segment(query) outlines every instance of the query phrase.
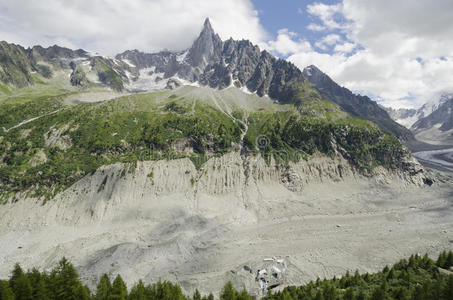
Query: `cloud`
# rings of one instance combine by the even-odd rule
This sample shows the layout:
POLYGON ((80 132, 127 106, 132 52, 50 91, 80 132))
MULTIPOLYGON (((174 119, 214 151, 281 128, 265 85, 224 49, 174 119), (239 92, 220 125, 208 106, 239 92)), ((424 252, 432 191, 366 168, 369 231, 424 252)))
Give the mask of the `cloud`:
POLYGON ((268 42, 268 43, 263 45, 266 49, 272 52, 275 52, 281 55, 286 56, 294 53, 310 51, 312 48, 309 42, 302 39, 299 39, 297 33, 291 32, 287 29, 282 29, 278 31, 277 38, 268 42))
POLYGON ((453 0, 439 0, 434 3, 429 0, 405 0, 395 1, 385 0, 377 1, 343 0, 341 4, 329 5, 317 3, 307 6, 307 12, 316 18, 318 23, 314 22, 307 28, 316 31, 326 31, 326 35, 314 45, 324 50, 333 45, 333 52, 321 54, 312 50, 292 53, 288 58, 301 68, 314 63, 340 84, 352 90, 370 95, 386 104, 398 107, 402 106, 417 107, 443 93, 453 90, 452 76, 453 72, 453 28, 450 24, 453 10, 453 0), (332 36, 332 34, 341 36, 342 40, 332 36))
POLYGON ((315 31, 322 31, 327 29, 326 27, 318 24, 312 23, 310 23, 307 27, 308 30, 315 31))
MULTIPOLYGON (((337 15, 342 13, 343 7, 341 3, 333 5, 328 5, 321 3, 316 2, 307 6, 307 12, 311 15, 319 18, 322 22, 324 27, 328 29, 339 29, 344 27, 345 25, 336 21, 335 18, 337 15)), ((318 28, 315 25, 314 28, 318 28)))
POLYGON ((0 0, 0 38, 27 46, 38 44, 46 46, 57 44, 74 48, 81 48, 106 54, 112 55, 127 49, 138 49, 150 52, 164 49, 179 50, 188 48, 199 33, 205 17, 210 17, 213 26, 223 39, 231 37, 238 39, 246 38, 258 43, 267 40, 267 34, 260 24, 258 14, 249 0, 210 1, 200 0, 187 1, 183 0, 79 0, 75 1, 57 0, 42 0, 38 1, 18 0, 0 0))
POLYGON ((348 42, 344 42, 346 43, 340 44, 335 45, 334 50, 334 52, 339 52, 344 53, 346 54, 351 52, 356 48, 356 44, 348 42))
POLYGON ((321 40, 315 43, 315 46, 323 50, 327 50, 329 46, 332 46, 336 44, 342 40, 340 36, 336 34, 330 34, 325 36, 321 39, 321 40))

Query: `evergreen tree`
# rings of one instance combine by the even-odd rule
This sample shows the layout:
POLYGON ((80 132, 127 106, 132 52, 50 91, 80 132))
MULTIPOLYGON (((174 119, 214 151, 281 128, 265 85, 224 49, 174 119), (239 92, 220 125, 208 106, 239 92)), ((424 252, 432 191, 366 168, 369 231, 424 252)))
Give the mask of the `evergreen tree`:
POLYGON ((447 283, 442 295, 444 299, 453 299, 453 275, 449 275, 447 281, 447 283))
POLYGON ((123 280, 120 275, 117 275, 114 281, 113 282, 111 292, 109 296, 109 300, 126 300, 127 298, 127 289, 125 284, 123 280))
POLYGON ((54 278, 56 286, 55 291, 55 300, 74 300, 79 299, 83 293, 82 291, 83 287, 78 277, 77 272, 72 264, 68 262, 67 258, 63 258, 60 262, 54 273, 54 278))
POLYGON ((27 273, 27 277, 29 278, 32 288, 32 292, 33 298, 35 300, 46 300, 50 299, 45 280, 46 275, 45 271, 44 273, 38 272, 40 271, 35 268, 33 268, 31 272, 27 273))
POLYGON ((199 289, 196 289, 193 296, 193 300, 201 300, 201 296, 198 290, 199 289))
POLYGON ((372 300, 381 300, 385 299, 385 291, 381 288, 383 287, 379 287, 375 288, 372 294, 371 299, 372 300))
POLYGON ((230 281, 226 283, 221 292, 220 296, 220 300, 235 300, 235 295, 236 293, 231 282, 230 281))
POLYGON ((14 294, 7 281, 0 280, 0 300, 14 300, 15 297, 14 294))
POLYGON ((131 300, 146 300, 146 289, 141 279, 131 290, 128 299, 131 300))
POLYGON ((246 290, 242 290, 241 292, 236 295, 235 299, 238 300, 253 300, 251 296, 250 296, 246 290))
POLYGON ((19 264, 16 264, 14 268, 10 279, 9 284, 15 296, 15 300, 31 300, 32 298, 32 287, 30 281, 23 271, 19 264))
POLYGON ((357 300, 364 300, 368 299, 367 294, 362 290, 361 289, 357 296, 357 300))
POLYGON ((449 251, 448 256, 447 254, 446 261, 444 266, 447 270, 448 269, 453 266, 453 252, 451 251, 449 251))
POLYGON ((401 287, 397 289, 396 290, 393 298, 397 300, 408 300, 409 298, 409 296, 406 288, 405 287, 401 287))
POLYGON ((207 298, 207 300, 214 300, 214 297, 212 293, 210 293, 207 298))
POLYGON ((344 300, 355 300, 357 299, 353 289, 350 287, 348 288, 347 288, 343 297, 344 300))
POLYGON ((446 252, 444 251, 442 252, 441 252, 438 258, 437 263, 436 263, 438 267, 444 268, 446 264, 447 260, 447 256, 448 256, 446 252))
POLYGON ((320 290, 318 290, 317 294, 316 292, 315 300, 324 300, 323 292, 320 290))
POLYGON ((108 300, 112 288, 110 280, 107 274, 104 274, 99 281, 97 286, 95 298, 97 300, 108 300))

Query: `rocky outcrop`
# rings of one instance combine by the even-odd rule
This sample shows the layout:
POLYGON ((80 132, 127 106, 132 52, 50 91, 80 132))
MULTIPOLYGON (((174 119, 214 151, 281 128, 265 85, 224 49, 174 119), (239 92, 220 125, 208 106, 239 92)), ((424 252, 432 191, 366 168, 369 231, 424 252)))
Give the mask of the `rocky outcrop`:
POLYGON ((154 73, 164 73, 163 80, 175 76, 193 83, 197 83, 214 88, 222 89, 233 85, 239 88, 245 87, 252 92, 256 92, 260 96, 266 95, 280 102, 297 103, 298 92, 300 87, 307 83, 300 70, 290 62, 276 58, 265 51, 261 51, 259 47, 246 40, 238 41, 231 39, 223 42, 212 28, 209 19, 206 19, 202 31, 191 47, 187 51, 179 52, 162 52, 154 54, 147 54, 136 50, 125 52, 116 56, 116 59, 130 63, 137 69, 152 68, 154 73))
POLYGON ((32 65, 27 55, 27 51, 22 47, 18 45, 13 44, 9 44, 3 41, 0 44, 0 83, 13 85, 19 87, 26 87, 34 82, 32 76, 31 78, 32 65))
POLYGON ((70 66, 72 69, 73 70, 70 76, 70 81, 71 85, 76 86, 82 87, 86 87, 89 83, 88 79, 86 78, 86 74, 83 69, 79 66, 78 66, 73 62, 71 62, 70 66))
POLYGON ((453 129, 453 96, 450 96, 450 98, 446 98, 442 100, 437 108, 430 114, 420 119, 412 125, 411 129, 416 132, 434 127, 434 126, 438 126, 440 131, 448 131, 453 129))

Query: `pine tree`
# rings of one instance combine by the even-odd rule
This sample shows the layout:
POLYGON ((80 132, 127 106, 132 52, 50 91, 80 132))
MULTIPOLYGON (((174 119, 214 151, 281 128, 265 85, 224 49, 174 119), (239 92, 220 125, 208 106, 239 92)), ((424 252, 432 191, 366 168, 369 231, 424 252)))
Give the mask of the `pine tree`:
POLYGON ((250 296, 246 290, 242 290, 241 292, 236 295, 235 299, 238 300, 253 300, 251 296, 250 296))
POLYGON ((316 292, 315 300, 324 300, 324 298, 323 294, 321 290, 318 290, 317 294, 316 292))
POLYGON ((77 272, 72 264, 68 262, 67 258, 63 258, 60 262, 54 273, 55 286, 55 300, 78 300, 82 294, 82 290, 83 286, 78 278, 77 272))
POLYGON ((443 298, 446 299, 453 299, 453 275, 449 275, 448 277, 446 286, 443 292, 443 298))
POLYGON ((39 272, 36 268, 33 268, 31 272, 27 273, 27 277, 29 278, 32 288, 32 292, 33 298, 35 300, 48 300, 49 298, 49 293, 47 289, 45 280, 46 274, 47 273, 43 273, 39 272))
POLYGON ((193 296, 193 300, 201 300, 201 296, 198 290, 199 289, 196 289, 193 296))
POLYGON ((447 256, 448 256, 446 252, 444 250, 439 256, 436 264, 437 264, 438 267, 444 268, 446 264, 447 260, 447 256))
POLYGON ((350 287, 348 288, 347 288, 343 297, 344 300, 356 300, 356 296, 353 289, 350 287))
POLYGON ((385 291, 381 288, 383 287, 379 287, 375 288, 372 294, 371 299, 372 300, 381 300, 385 299, 385 291))
POLYGON ((131 300, 146 300, 146 289, 141 279, 131 290, 128 299, 131 300))
POLYGON ((207 300, 214 300, 214 297, 212 293, 211 292, 208 296, 207 300))
POLYGON ((367 296, 363 290, 360 290, 360 291, 357 297, 357 300, 366 300, 367 298, 367 296))
POLYGON ((100 279, 97 286, 95 299, 98 300, 108 300, 112 288, 110 280, 107 274, 104 274, 100 279))
POLYGON ((451 251, 449 251, 448 256, 447 254, 446 261, 444 266, 447 270, 448 269, 453 266, 453 252, 451 251))
POLYGON ((220 300, 235 300, 235 296, 236 292, 231 282, 230 281, 226 283, 221 292, 220 296, 220 300))
POLYGON ((111 292, 109 296, 109 300, 126 300, 127 298, 127 289, 125 284, 123 280, 120 275, 117 275, 114 281, 113 282, 111 292))
POLYGON ((15 297, 14 294, 7 281, 0 280, 0 300, 14 300, 15 297))
POLYGON ((24 273, 19 264, 16 264, 14 268, 10 279, 9 284, 15 296, 15 300, 31 300, 32 298, 32 287, 29 279, 28 278, 24 273))
POLYGON ((395 291, 394 296, 393 298, 397 300, 405 300, 409 299, 408 293, 406 288, 404 287, 400 287, 395 291))

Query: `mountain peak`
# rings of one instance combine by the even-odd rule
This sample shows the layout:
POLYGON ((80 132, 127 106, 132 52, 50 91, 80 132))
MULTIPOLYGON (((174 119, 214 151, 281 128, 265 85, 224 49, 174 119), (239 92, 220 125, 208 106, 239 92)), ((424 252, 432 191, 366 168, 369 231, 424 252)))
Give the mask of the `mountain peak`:
POLYGON ((209 17, 207 17, 204 22, 203 28, 204 30, 208 29, 206 30, 211 30, 212 32, 212 28, 209 17))
POLYGON ((189 51, 189 55, 191 58, 194 66, 198 66, 205 65, 213 59, 215 60, 218 59, 219 54, 222 50, 222 42, 220 38, 214 31, 211 25, 209 18, 206 18, 204 22, 203 28, 199 36, 192 46, 189 51))

